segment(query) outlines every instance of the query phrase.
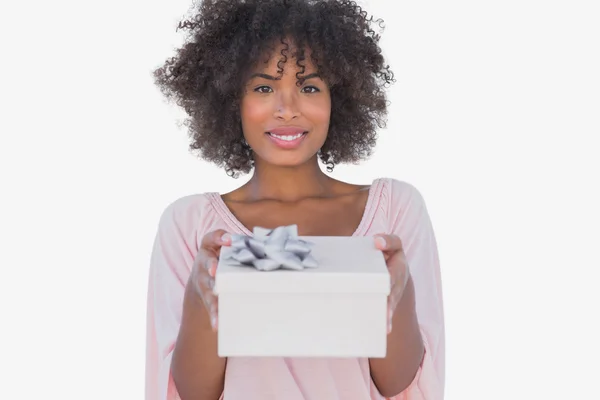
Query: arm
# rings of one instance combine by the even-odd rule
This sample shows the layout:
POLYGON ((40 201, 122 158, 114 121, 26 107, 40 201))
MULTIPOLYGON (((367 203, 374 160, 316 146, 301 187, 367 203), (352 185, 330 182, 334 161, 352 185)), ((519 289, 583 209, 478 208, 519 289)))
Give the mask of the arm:
MULTIPOLYGON (((390 180, 388 187, 388 214, 391 221, 389 230, 400 243, 401 263, 405 264, 405 276, 406 282, 400 295, 392 319, 392 330, 388 337, 388 351, 385 358, 369 360, 374 388, 383 396, 397 400, 442 400, 444 395, 445 367, 445 349, 443 305, 439 258, 436 239, 424 200, 418 190, 405 182, 390 180)), ((393 239, 388 245, 394 247, 393 239)))
POLYGON ((219 399, 223 391, 226 362, 226 358, 220 358, 217 354, 217 335, 210 325, 208 313, 202 300, 198 298, 191 286, 187 284, 183 307, 183 315, 178 337, 175 346, 172 361, 171 372, 181 400, 196 399, 219 399))
POLYGON ((151 255, 147 307, 146 376, 145 400, 157 400, 218 399, 223 390, 224 372, 226 360, 217 357, 216 335, 211 328, 206 308, 201 297, 190 283, 196 275, 194 266, 203 246, 199 245, 199 235, 196 224, 202 224, 201 206, 199 197, 187 197, 170 205, 162 214, 151 255))
POLYGON ((387 339, 387 353, 384 359, 370 359, 371 376, 379 392, 385 397, 392 397, 400 393, 407 388, 414 379, 424 356, 424 347, 416 314, 414 288, 413 280, 409 278, 405 289, 392 318, 392 330, 387 339))

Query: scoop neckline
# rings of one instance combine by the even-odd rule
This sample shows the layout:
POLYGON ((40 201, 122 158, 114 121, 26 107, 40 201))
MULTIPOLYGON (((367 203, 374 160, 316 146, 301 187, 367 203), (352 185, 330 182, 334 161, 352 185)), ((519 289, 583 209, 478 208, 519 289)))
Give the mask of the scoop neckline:
MULTIPOLYGON (((368 195, 361 219, 356 229, 350 237, 354 237, 364 235, 373 220, 377 205, 376 201, 380 198, 381 184, 381 179, 378 178, 373 180, 368 190, 368 195)), ((207 194, 216 211, 229 227, 237 231, 231 233, 241 233, 248 236, 252 236, 254 233, 238 220, 223 200, 220 193, 216 192, 209 192, 207 194)))

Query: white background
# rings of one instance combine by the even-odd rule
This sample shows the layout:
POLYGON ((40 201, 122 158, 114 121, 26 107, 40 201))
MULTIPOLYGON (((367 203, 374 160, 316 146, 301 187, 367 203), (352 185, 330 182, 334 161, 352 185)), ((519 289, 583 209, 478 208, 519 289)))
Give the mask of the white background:
MULTIPOLYGON (((398 81, 390 92, 391 114, 374 157, 363 165, 337 168, 333 176, 363 184, 380 175, 413 182, 425 196, 438 239, 443 271, 447 327, 447 399, 599 399, 600 345, 598 278, 600 241, 600 147, 600 14, 595 1, 371 1, 370 11, 386 19, 382 45, 398 81)), ((0 399, 143 399, 146 282, 149 254, 159 216, 166 205, 178 197, 202 191, 227 191, 243 183, 196 159, 188 152, 186 132, 175 124, 182 114, 163 101, 150 75, 182 40, 174 28, 191 4, 187 1, 105 1, 2 2, 0 10, 1 91, 0 132, 0 313, 0 399)))

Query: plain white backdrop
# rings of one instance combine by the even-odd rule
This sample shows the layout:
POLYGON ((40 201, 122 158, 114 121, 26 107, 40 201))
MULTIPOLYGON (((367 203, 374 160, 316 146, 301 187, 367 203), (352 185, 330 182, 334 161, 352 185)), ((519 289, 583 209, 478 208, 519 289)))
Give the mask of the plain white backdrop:
MULTIPOLYGON (((337 167, 333 176, 362 184, 383 175, 412 182, 425 196, 438 240, 443 272, 447 328, 447 400, 544 399, 599 399, 600 343, 598 278, 600 241, 600 14, 597 1, 407 1, 371 0, 368 11, 386 20, 382 46, 398 81, 390 90, 390 116, 374 156, 362 165, 337 167)), ((2 2, 0 9, 0 93, 2 105, 0 113, 0 316, 0 399, 143 399, 146 282, 149 257, 160 213, 172 200, 191 193, 230 190, 242 184, 188 153, 187 133, 176 125, 182 113, 164 101, 152 82, 151 71, 169 57, 182 38, 174 27, 191 5, 190 1, 107 0, 99 2, 2 2)))

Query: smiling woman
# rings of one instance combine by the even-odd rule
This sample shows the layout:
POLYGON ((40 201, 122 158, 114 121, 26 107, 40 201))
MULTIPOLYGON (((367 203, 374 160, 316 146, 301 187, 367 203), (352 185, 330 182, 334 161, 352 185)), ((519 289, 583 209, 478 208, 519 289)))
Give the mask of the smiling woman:
MULTIPOLYGON (((148 302, 146 400, 210 399, 245 400, 283 399, 374 400, 394 397, 400 400, 442 400, 444 380, 444 328, 439 264, 435 239, 424 201, 415 186, 389 178, 379 178, 368 184, 348 183, 329 177, 319 166, 319 159, 331 169, 338 163, 359 161, 372 152, 378 127, 383 126, 386 113, 385 86, 393 81, 367 14, 353 2, 342 0, 204 0, 193 17, 179 25, 191 34, 187 43, 155 73, 158 86, 188 112, 191 146, 205 159, 223 167, 231 177, 254 170, 248 182, 226 194, 209 192, 181 197, 166 208, 161 218, 151 260, 148 302), (392 286, 387 301, 388 336, 383 338, 387 347, 384 358, 356 358, 218 357, 216 332, 219 326, 219 300, 213 289, 221 246, 230 246, 232 234, 250 236, 256 227, 271 229, 296 224, 298 236, 372 236, 372 245, 383 253, 392 286)), ((352 315, 353 309, 337 309, 340 314, 352 315)), ((385 328, 386 308, 381 309, 382 324, 385 328)))
POLYGON ((285 166, 296 166, 301 165, 314 158, 323 146, 327 138, 330 123, 331 107, 331 98, 328 86, 316 72, 317 68, 310 59, 310 52, 306 62, 300 66, 295 63, 288 63, 282 73, 278 73, 279 54, 287 55, 290 50, 292 60, 303 59, 303 50, 286 46, 292 40, 284 39, 282 44, 269 56, 270 61, 258 66, 259 70, 251 76, 242 95, 240 108, 243 133, 246 141, 253 150, 255 163, 267 163, 285 166))
MULTIPOLYGON (((303 105, 313 104, 313 109, 331 109, 327 136, 319 149, 318 155, 331 171, 337 163, 357 162, 370 155, 375 143, 377 129, 385 125, 386 107, 385 87, 394 82, 393 73, 386 64, 378 43, 379 37, 372 27, 373 22, 359 6, 350 1, 325 1, 283 0, 267 1, 207 0, 200 3, 197 14, 180 23, 179 28, 188 32, 189 39, 176 55, 155 71, 156 83, 165 95, 185 109, 189 116, 187 123, 192 141, 190 148, 202 158, 224 168, 231 177, 250 172, 254 165, 255 152, 244 140, 240 103, 246 100, 252 110, 259 101, 287 107, 292 97, 288 87, 296 76, 302 85, 302 75, 309 85, 299 88, 303 105), (311 77, 312 73, 319 73, 320 79, 311 77), (252 88, 251 97, 247 91, 249 83, 252 88), (326 99, 330 100, 331 107, 326 105, 326 99)), ((281 109, 284 117, 291 110, 281 109)), ((311 146, 319 141, 311 138, 311 146)))

